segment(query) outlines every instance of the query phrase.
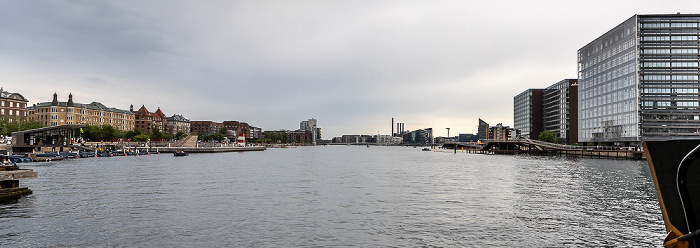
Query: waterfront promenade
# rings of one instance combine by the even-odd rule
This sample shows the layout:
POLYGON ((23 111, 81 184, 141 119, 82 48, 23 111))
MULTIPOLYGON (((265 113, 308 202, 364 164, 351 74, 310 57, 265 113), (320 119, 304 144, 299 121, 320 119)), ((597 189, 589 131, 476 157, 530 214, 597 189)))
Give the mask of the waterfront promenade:
POLYGON ((635 147, 627 147, 627 148, 603 146, 581 146, 565 145, 545 142, 524 138, 514 140, 502 141, 489 140, 482 144, 470 143, 449 143, 443 144, 442 149, 452 149, 455 151, 460 150, 471 153, 490 154, 520 154, 543 155, 572 156, 575 157, 601 158, 627 159, 644 160, 644 152, 635 147))

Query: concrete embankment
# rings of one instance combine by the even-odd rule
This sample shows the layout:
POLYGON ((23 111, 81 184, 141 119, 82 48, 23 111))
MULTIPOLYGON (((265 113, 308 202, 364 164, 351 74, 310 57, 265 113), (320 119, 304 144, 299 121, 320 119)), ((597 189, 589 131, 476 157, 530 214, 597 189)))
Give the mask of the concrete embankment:
POLYGON ((11 200, 16 199, 23 195, 31 194, 33 192, 25 187, 19 187, 19 179, 23 179, 36 178, 38 173, 32 170, 24 169, 20 169, 16 166, 4 166, 0 166, 0 202, 6 202, 11 200))
MULTIPOLYGON (((183 151, 189 153, 209 153, 232 152, 257 151, 263 151, 267 149, 264 147, 156 147, 147 149, 151 152, 172 153, 179 151, 183 151)), ((130 149, 145 149, 139 147, 129 148, 130 149)))

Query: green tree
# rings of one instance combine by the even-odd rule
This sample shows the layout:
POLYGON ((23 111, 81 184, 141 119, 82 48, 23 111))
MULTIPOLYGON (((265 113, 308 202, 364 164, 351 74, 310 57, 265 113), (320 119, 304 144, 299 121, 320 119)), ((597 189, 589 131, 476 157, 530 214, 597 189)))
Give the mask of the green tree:
POLYGON ((181 132, 176 133, 174 138, 177 140, 179 140, 187 136, 187 134, 183 132, 179 131, 181 132))
POLYGON ((116 138, 120 136, 120 132, 110 125, 101 125, 100 127, 100 131, 101 137, 109 139, 116 138))
POLYGON ((538 140, 545 142, 554 143, 559 143, 560 141, 558 137, 557 139, 555 132, 551 131, 542 131, 538 136, 538 140))
POLYGON ((163 138, 163 134, 154 123, 151 128, 151 132, 150 137, 153 139, 161 139, 163 138))
POLYGON ((134 135, 133 139, 138 141, 145 142, 149 140, 150 139, 149 135, 144 134, 140 134, 135 136, 134 135))
POLYGON ((133 139, 136 136, 143 134, 141 130, 137 128, 138 129, 131 130, 124 133, 124 137, 129 139, 133 139))
POLYGON ((81 129, 83 129, 82 137, 88 140, 93 140, 96 138, 101 136, 101 131, 99 127, 90 125, 87 125, 81 129))
POLYGON ((268 143, 288 143, 289 139, 288 135, 284 132, 276 132, 270 131, 272 132, 265 132, 264 136, 264 141, 268 143))
POLYGON ((39 121, 34 121, 27 118, 22 118, 10 120, 5 118, 5 116, 0 115, 0 135, 10 135, 14 132, 26 130, 39 128, 44 127, 43 123, 39 121))
POLYGON ((225 135, 226 136, 229 135, 228 129, 226 128, 220 128, 216 135, 216 140, 222 141, 226 139, 225 135))

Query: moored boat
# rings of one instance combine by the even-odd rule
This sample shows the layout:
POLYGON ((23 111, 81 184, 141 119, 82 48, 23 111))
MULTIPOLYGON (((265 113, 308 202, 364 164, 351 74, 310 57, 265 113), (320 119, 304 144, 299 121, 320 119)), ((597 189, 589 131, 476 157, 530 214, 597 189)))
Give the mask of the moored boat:
POLYGON ((175 153, 174 151, 174 156, 179 157, 183 156, 187 156, 190 154, 184 151, 176 151, 175 153))
POLYGON ((677 140, 673 141, 649 141, 644 143, 645 153, 653 179, 666 230, 668 234, 663 243, 664 247, 684 247, 699 248, 700 238, 700 188, 700 140, 677 140))

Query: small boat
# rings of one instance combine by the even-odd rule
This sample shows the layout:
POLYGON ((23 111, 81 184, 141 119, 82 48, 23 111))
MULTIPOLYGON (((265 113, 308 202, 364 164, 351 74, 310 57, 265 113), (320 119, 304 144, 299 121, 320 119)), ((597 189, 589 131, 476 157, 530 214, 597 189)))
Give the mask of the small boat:
POLYGON ((431 149, 426 147, 427 148, 423 148, 422 151, 431 151, 431 149))
POLYGON ((184 151, 176 151, 175 153, 174 151, 174 156, 179 157, 183 156, 187 156, 190 154, 184 151))
POLYGON ((671 141, 650 141, 644 142, 644 149, 653 180, 667 233, 666 237, 663 242, 664 247, 700 247, 700 195, 696 192, 700 192, 700 140, 675 140, 671 141))

